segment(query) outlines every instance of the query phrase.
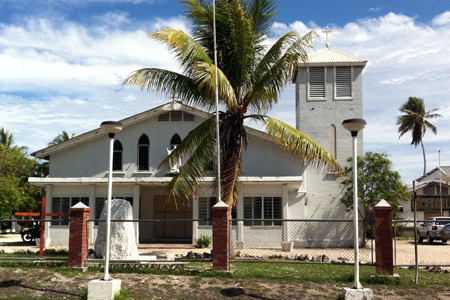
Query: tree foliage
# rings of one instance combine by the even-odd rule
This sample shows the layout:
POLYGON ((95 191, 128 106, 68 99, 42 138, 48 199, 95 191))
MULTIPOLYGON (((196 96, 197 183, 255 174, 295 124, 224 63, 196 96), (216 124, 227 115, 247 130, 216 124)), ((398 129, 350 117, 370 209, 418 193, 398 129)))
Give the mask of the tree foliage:
MULTIPOLYGON (((124 81, 124 85, 139 86, 142 90, 153 91, 170 96, 176 94, 184 104, 197 106, 208 110, 215 106, 215 82, 217 73, 220 112, 219 119, 221 186, 221 195, 224 202, 230 204, 235 202, 240 185, 241 159, 249 141, 243 120, 255 121, 262 125, 268 134, 279 147, 301 161, 306 161, 319 168, 323 167, 340 169, 338 162, 323 148, 301 132, 280 121, 265 115, 278 100, 278 95, 290 81, 296 67, 305 61, 308 52, 312 47, 312 40, 316 35, 314 31, 302 37, 295 31, 288 32, 275 42, 270 39, 270 29, 275 21, 277 6, 277 0, 216 0, 217 51, 218 63, 214 66, 213 27, 213 12, 211 0, 185 0, 181 2, 188 19, 193 26, 192 37, 181 31, 167 28, 149 34, 150 38, 165 45, 179 63, 181 72, 152 68, 146 68, 136 71, 124 81)), ((217 153, 215 115, 193 130, 171 154, 162 162, 162 166, 168 167, 169 163, 183 157, 188 157, 185 164, 169 184, 169 199, 188 199, 208 170, 217 153)))
MULTIPOLYGON (((359 202, 363 209, 363 213, 359 212, 362 217, 368 216, 369 210, 384 198, 394 209, 394 214, 398 213, 401 200, 406 201, 410 200, 410 195, 407 190, 407 186, 402 183, 400 174, 396 171, 392 170, 392 163, 388 158, 387 152, 380 153, 366 152, 363 158, 358 156, 358 160, 357 164, 358 170, 358 192, 359 202)), ((346 191, 341 200, 346 206, 348 210, 353 209, 353 167, 344 167, 344 172, 347 177, 344 183, 348 185, 346 191)), ((348 158, 347 161, 352 162, 353 158, 348 158)))
POLYGON ((63 142, 72 138, 76 135, 73 132, 71 136, 66 132, 68 131, 63 130, 62 132, 55 137, 52 141, 48 143, 48 146, 52 146, 63 142))
POLYGON ((14 143, 14 139, 13 135, 10 131, 5 129, 2 127, 0 130, 0 144, 6 145, 4 146, 7 148, 12 147, 14 143))
POLYGON ((0 219, 9 219, 14 212, 38 212, 41 208, 41 202, 42 192, 39 187, 33 186, 28 183, 28 177, 35 176, 40 176, 42 172, 47 172, 41 168, 41 164, 35 160, 27 157, 24 147, 10 146, 0 143, 0 219))
POLYGON ((412 138, 411 145, 415 145, 416 148, 418 144, 422 145, 424 164, 424 168, 423 175, 425 175, 427 167, 426 164, 426 159, 425 148, 423 142, 423 138, 428 128, 430 128, 433 133, 437 135, 437 128, 432 123, 427 120, 430 119, 442 117, 439 113, 435 113, 438 109, 436 108, 426 112, 424 100, 420 98, 414 97, 409 97, 407 102, 404 103, 399 109, 403 114, 397 117, 397 125, 399 125, 398 131, 400 139, 406 132, 411 132, 412 138))

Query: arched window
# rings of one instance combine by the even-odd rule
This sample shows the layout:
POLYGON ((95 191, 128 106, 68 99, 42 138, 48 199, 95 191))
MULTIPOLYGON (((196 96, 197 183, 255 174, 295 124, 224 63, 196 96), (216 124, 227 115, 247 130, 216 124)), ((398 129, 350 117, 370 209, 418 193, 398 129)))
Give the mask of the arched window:
POLYGON ((113 167, 112 165, 113 171, 122 171, 122 157, 123 149, 122 145, 120 141, 116 140, 114 143, 113 152, 113 167))
POLYGON ((178 134, 174 134, 172 138, 171 137, 170 145, 170 149, 173 149, 181 143, 181 139, 179 135, 178 134))
POLYGON ((335 159, 337 154, 336 151, 336 129, 335 125, 331 124, 329 130, 329 152, 335 159))
POLYGON ((149 169, 149 148, 150 144, 148 136, 146 134, 142 134, 138 142, 138 170, 141 171, 148 171, 149 169))

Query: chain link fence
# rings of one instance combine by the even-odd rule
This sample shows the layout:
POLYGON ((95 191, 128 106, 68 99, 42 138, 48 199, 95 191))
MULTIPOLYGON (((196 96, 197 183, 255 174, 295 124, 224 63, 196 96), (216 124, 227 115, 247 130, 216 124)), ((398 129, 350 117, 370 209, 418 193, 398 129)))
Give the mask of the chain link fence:
MULTIPOLYGON (((292 260, 308 262, 317 262, 354 263, 354 225, 353 220, 255 220, 232 220, 231 242, 232 256, 237 260, 292 260)), ((373 220, 359 220, 359 232, 360 262, 364 264, 374 264, 374 240, 366 238, 373 235, 366 232, 373 227, 373 220)))
MULTIPOLYGON (((399 266, 415 266, 416 256, 414 236, 414 221, 398 220, 393 220, 393 230, 394 238, 393 242, 394 256, 394 265, 399 266)), ((422 267, 429 266, 441 266, 446 267, 450 266, 450 244, 441 240, 436 240, 431 244, 427 244, 426 238, 422 242, 417 244, 417 264, 422 267)), ((426 220, 417 220, 417 228, 419 228, 420 224, 426 222, 426 220)))

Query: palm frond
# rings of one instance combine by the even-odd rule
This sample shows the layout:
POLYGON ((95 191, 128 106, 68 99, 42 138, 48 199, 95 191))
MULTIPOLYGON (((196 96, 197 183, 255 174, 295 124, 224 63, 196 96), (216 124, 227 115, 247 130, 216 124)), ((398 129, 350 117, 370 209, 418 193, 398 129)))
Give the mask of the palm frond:
POLYGON ((186 136, 172 153, 163 160, 157 168, 166 167, 170 166, 170 161, 176 161, 190 155, 205 138, 212 133, 215 133, 216 123, 215 116, 211 116, 211 117, 201 123, 186 136))
POLYGON ((301 132, 281 121, 273 118, 268 117, 265 122, 267 132, 274 140, 275 144, 279 146, 283 150, 288 152, 296 158, 302 159, 307 162, 311 163, 311 165, 317 168, 325 167, 329 170, 332 169, 339 172, 341 168, 337 160, 318 144, 301 132))
POLYGON ((289 82, 295 69, 301 61, 305 61, 309 50, 311 46, 312 39, 317 35, 313 31, 302 37, 295 32, 289 32, 279 39, 269 50, 261 61, 254 73, 255 78, 250 91, 245 100, 245 105, 259 113, 264 113, 271 108, 273 104, 277 102, 277 95, 280 94, 289 82))
POLYGON ((216 154, 215 121, 215 117, 211 117, 193 130, 189 134, 172 153, 161 162, 160 166, 168 166, 172 160, 177 160, 188 155, 188 159, 180 171, 168 184, 168 201, 175 199, 188 199, 193 193, 210 166, 216 154))
POLYGON ((248 17, 252 22, 252 31, 259 33, 269 34, 270 29, 275 21, 277 10, 277 0, 254 0, 256 1, 251 1, 247 3, 246 9, 248 17))
POLYGON ((165 94, 168 98, 174 94, 175 94, 182 99, 185 104, 190 105, 200 105, 209 108, 215 105, 214 97, 209 90, 202 90, 194 80, 182 74, 168 70, 153 68, 145 68, 133 72, 128 78, 126 78, 122 85, 130 85, 139 87, 142 90, 152 91, 165 94))
MULTIPOLYGON (((208 91, 212 94, 214 94, 215 84, 215 68, 214 64, 203 62, 205 63, 200 63, 196 66, 195 83, 198 84, 198 87, 203 90, 208 91)), ((237 106, 237 102, 234 91, 227 78, 220 69, 217 70, 218 80, 219 96, 220 102, 224 102, 228 110, 233 110, 237 106)))
POLYGON ((200 62, 206 62, 210 63, 212 62, 209 56, 205 52, 200 45, 195 42, 190 36, 180 30, 176 30, 168 28, 164 28, 156 32, 149 34, 149 37, 166 45, 166 46, 175 56, 178 60, 185 73, 189 76, 195 71, 195 65, 200 62))

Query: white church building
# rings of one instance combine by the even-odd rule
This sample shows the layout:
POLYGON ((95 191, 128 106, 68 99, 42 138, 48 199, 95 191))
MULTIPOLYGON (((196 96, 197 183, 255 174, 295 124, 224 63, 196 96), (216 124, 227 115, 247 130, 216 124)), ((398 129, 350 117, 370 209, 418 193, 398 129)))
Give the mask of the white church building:
MULTIPOLYGON (((124 129, 115 135, 113 171, 113 198, 124 198, 132 204, 135 220, 208 219, 216 199, 209 188, 212 177, 205 177, 187 205, 165 204, 166 186, 176 170, 158 169, 159 164, 167 155, 169 150, 178 144, 194 128, 211 116, 208 112, 176 102, 171 102, 121 120, 124 129)), ((345 188, 336 173, 313 169, 280 150, 264 132, 248 127, 249 145, 243 155, 242 166, 241 189, 238 196, 237 207, 233 209, 233 217, 239 219, 352 219, 340 200, 345 188)), ((352 156, 352 139, 350 133, 341 126, 344 119, 363 118, 362 75, 366 60, 327 47, 309 57, 309 61, 298 69, 293 79, 296 91, 296 128, 309 136, 336 157, 341 165, 346 165, 348 157, 352 156)), ((51 161, 49 177, 28 179, 31 184, 46 188, 46 212, 66 213, 70 207, 81 201, 92 209, 91 219, 98 219, 107 196, 109 142, 107 134, 99 127, 64 142, 33 152, 34 157, 51 161)), ((136 242, 140 244, 158 241, 183 241, 191 244, 200 234, 212 236, 212 227, 209 221, 188 221, 184 222, 145 222, 135 223, 136 242)), ((286 232, 286 226, 276 222, 237 222, 233 229, 238 240, 246 231, 253 231, 254 237, 260 237, 270 231, 278 232, 282 242, 293 240, 295 233, 286 232)), ((69 230, 68 222, 46 222, 45 236, 50 245, 68 244, 69 230)), ((91 230, 90 243, 94 244, 98 224, 90 222, 91 230)), ((358 136, 358 155, 363 154, 363 135, 361 131, 358 136)), ((302 237, 296 236, 298 242, 302 237)))

